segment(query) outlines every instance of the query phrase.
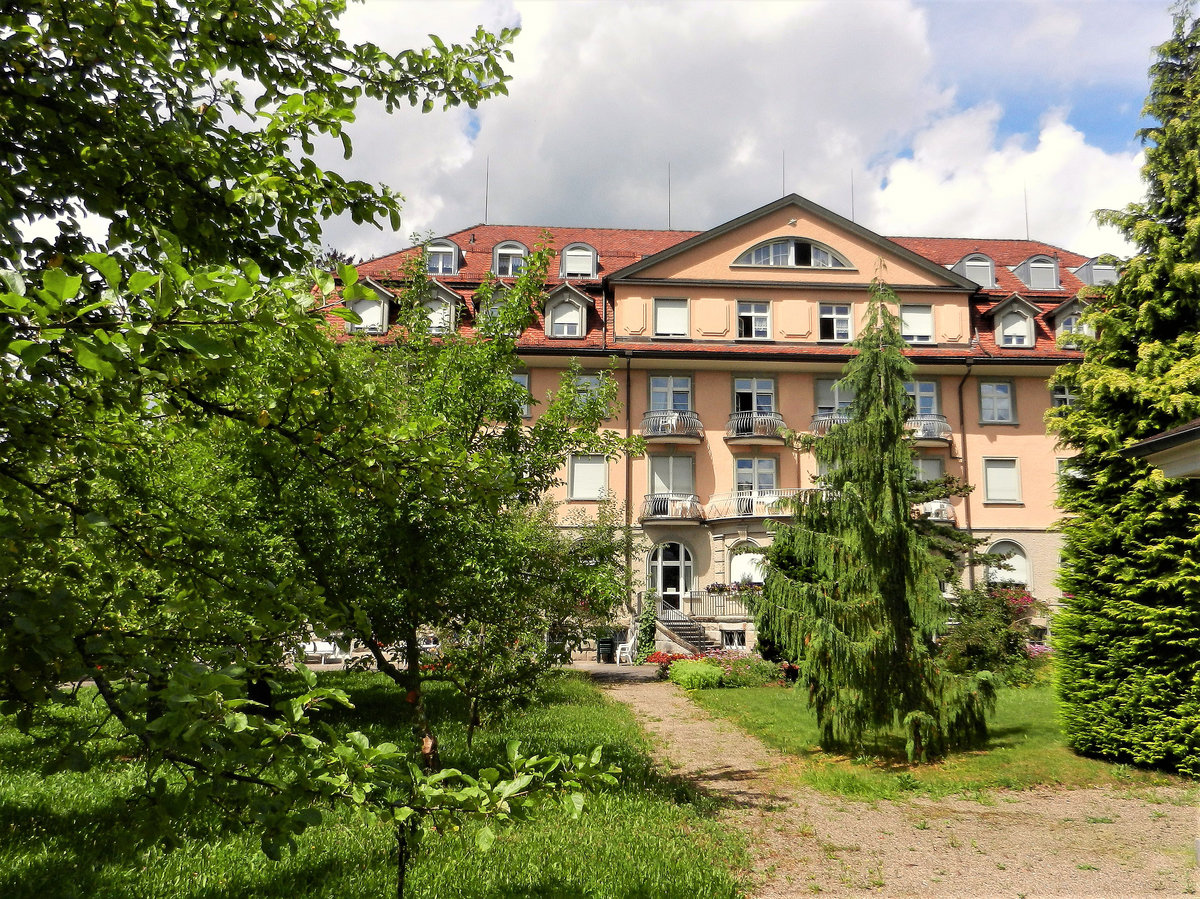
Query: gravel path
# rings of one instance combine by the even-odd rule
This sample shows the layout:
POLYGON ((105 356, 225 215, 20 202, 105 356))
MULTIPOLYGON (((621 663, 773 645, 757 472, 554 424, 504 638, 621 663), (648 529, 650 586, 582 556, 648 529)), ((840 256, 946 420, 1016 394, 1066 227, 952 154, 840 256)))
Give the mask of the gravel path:
POLYGON ((759 899, 801 896, 978 897, 1170 897, 1195 894, 1198 880, 1194 846, 1199 835, 1197 811, 1182 788, 1163 788, 1133 796, 1106 789, 996 792, 979 801, 955 799, 868 803, 839 800, 788 781, 788 759, 726 721, 713 718, 671 683, 645 679, 646 671, 596 671, 598 682, 614 698, 629 705, 659 744, 664 765, 724 801, 724 819, 747 834, 755 861, 751 894, 759 899))

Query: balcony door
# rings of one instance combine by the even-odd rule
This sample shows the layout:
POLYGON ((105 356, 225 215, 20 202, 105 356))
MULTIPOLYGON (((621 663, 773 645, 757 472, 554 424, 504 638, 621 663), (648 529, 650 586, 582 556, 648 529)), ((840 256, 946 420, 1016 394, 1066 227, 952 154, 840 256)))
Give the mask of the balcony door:
POLYGON ((656 546, 650 556, 648 577, 647 581, 649 589, 659 594, 663 608, 677 611, 681 609, 683 596, 691 592, 693 580, 693 561, 690 551, 680 543, 668 542, 656 546))
POLYGON ((737 509, 738 515, 754 515, 756 503, 766 496, 771 496, 773 491, 777 489, 777 472, 776 459, 772 457, 743 457, 735 459, 735 478, 737 509))
POLYGON ((664 455, 649 457, 649 478, 651 514, 657 516, 669 516, 671 509, 672 495, 689 497, 694 494, 693 457, 686 455, 664 455))
POLYGON ((682 412, 691 411, 691 376, 651 376, 650 381, 650 411, 665 411, 682 412))

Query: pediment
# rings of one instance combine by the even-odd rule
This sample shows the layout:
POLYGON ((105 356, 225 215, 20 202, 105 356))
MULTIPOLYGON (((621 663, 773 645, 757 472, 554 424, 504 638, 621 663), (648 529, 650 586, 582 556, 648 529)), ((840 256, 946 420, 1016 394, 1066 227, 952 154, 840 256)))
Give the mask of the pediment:
POLYGON ((1018 293, 1013 293, 987 311, 982 314, 988 317, 995 317, 1011 309, 1017 310, 1031 317, 1035 317, 1041 313, 1041 309, 1036 305, 1023 297, 1018 293))

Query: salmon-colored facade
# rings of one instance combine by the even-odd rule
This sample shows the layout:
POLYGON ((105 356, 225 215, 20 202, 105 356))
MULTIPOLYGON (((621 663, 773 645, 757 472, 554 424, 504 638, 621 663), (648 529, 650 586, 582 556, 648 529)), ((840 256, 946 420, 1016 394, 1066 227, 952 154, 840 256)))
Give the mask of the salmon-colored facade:
MULTIPOLYGON (((603 496, 622 502, 649 549, 632 564, 639 589, 659 597, 663 645, 750 647, 755 635, 739 596, 760 576, 754 551, 771 542, 767 523, 797 491, 812 488, 818 472, 812 455, 792 449, 788 433, 822 433, 842 416, 850 398, 834 386, 863 320, 870 283, 877 277, 895 290, 915 369, 913 430, 924 476, 958 475, 977 487, 971 496, 921 510, 988 540, 985 548, 1014 553, 1006 578, 1026 583, 1036 597, 1053 605, 1058 554, 1056 486, 1070 465, 1044 428, 1047 411, 1072 399, 1048 386, 1056 365, 1080 358, 1068 336, 1078 330, 1087 287, 1115 274, 1095 260, 1035 241, 883 237, 793 194, 706 232, 478 225, 426 244, 430 269, 447 299, 446 326, 472 328, 475 288, 490 271, 503 277, 545 230, 552 234, 561 265, 549 280, 546 309, 519 342, 534 403, 550 394, 571 362, 616 379, 620 405, 607 427, 644 438, 646 454, 610 463, 585 458, 570 460, 558 498, 567 508, 594 508, 603 496)), ((404 258, 420 247, 364 263, 359 273, 386 292, 404 258)))

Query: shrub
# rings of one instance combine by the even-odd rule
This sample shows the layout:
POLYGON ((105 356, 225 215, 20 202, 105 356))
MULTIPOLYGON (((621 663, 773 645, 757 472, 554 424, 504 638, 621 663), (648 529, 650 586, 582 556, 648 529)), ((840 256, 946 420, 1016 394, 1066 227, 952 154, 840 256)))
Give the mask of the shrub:
POLYGON ((669 679, 683 688, 689 690, 716 688, 722 686, 723 670, 716 664, 707 660, 680 659, 670 665, 669 674, 669 679))
POLYGON ((982 588, 960 591, 955 604, 955 616, 960 622, 939 639, 939 652, 951 672, 960 674, 990 671, 1010 685, 1026 685, 1033 682, 1034 674, 1029 651, 1029 619, 1041 606, 1022 585, 990 584, 982 588))
POLYGON ((747 687, 762 686, 780 680, 781 674, 780 665, 767 661, 756 655, 741 653, 717 652, 709 654, 706 658, 721 669, 723 676, 721 685, 725 687, 747 687))
POLYGON ((694 654, 676 653, 669 653, 661 651, 656 651, 645 658, 645 663, 652 664, 657 664, 659 667, 659 677, 663 679, 667 678, 669 669, 674 662, 681 660, 696 660, 703 657, 694 654))

